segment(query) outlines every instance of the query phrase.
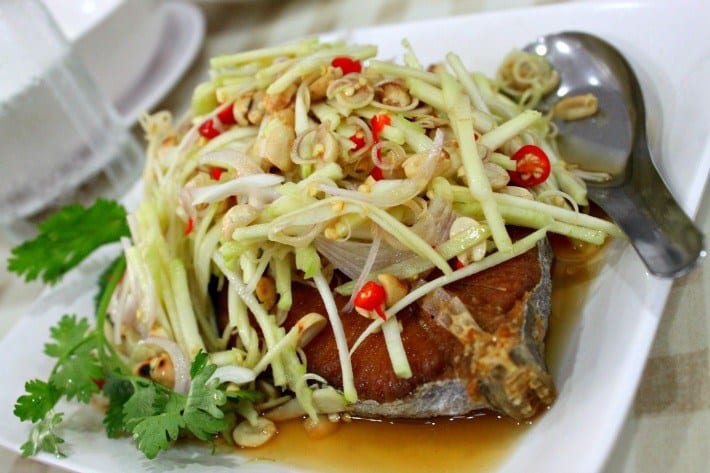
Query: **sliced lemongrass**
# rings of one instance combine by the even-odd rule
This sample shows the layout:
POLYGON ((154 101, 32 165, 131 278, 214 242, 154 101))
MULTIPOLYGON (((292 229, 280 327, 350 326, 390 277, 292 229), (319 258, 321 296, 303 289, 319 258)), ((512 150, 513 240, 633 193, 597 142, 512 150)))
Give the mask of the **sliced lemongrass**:
POLYGON ((189 190, 192 197, 192 204, 195 205, 220 201, 232 196, 263 192, 280 184, 284 181, 284 177, 272 174, 254 174, 235 178, 235 179, 219 184, 193 188, 189 190))
POLYGON ((208 380, 208 383, 213 380, 219 380, 219 384, 228 383, 233 383, 239 385, 249 383, 255 380, 256 376, 255 371, 248 368, 237 366, 219 366, 208 380))
POLYGON ((498 251, 487 256, 480 261, 471 263, 456 271, 439 277, 423 284, 409 292, 405 297, 401 299, 386 311, 387 319, 391 318, 398 312, 435 289, 446 285, 478 273, 509 260, 530 250, 536 246, 539 241, 545 237, 547 229, 542 228, 513 243, 511 250, 507 252, 498 251))
POLYGON ((351 297, 342 310, 343 313, 348 313, 353 309, 355 296, 360 289, 366 282, 371 272, 377 256, 382 240, 382 231, 376 230, 369 252, 362 270, 355 283, 355 288, 351 297))
POLYGON ((298 337, 298 330, 293 327, 286 335, 282 337, 271 347, 267 351, 259 360, 257 364, 253 367, 253 371, 257 376, 267 369, 267 367, 280 357, 281 354, 288 348, 295 349, 298 337))
POLYGON ((395 315, 383 323, 382 328, 387 350, 389 355, 393 370, 396 375, 401 378, 411 378, 412 372, 404 347, 401 336, 399 323, 395 315))
POLYGON ((281 46, 262 48, 230 55, 224 55, 215 57, 210 60, 210 67, 213 69, 219 69, 257 61, 265 61, 272 60, 281 56, 295 56, 306 54, 316 49, 321 44, 317 38, 309 38, 296 42, 281 46))
POLYGON ((490 112, 477 86, 458 55, 451 52, 449 52, 446 57, 448 63, 455 73, 459 81, 471 99, 473 106, 479 110, 489 113, 490 112))
POLYGON ((478 143, 483 145, 492 150, 496 150, 506 142, 530 126, 541 117, 540 112, 532 110, 526 110, 519 114, 490 131, 484 134, 479 138, 478 143))
POLYGON ((300 78, 321 67, 327 65, 335 58, 339 56, 347 56, 357 60, 362 60, 370 58, 376 55, 378 47, 370 45, 363 45, 361 46, 349 46, 331 48, 319 51, 302 59, 283 72, 266 90, 266 94, 277 94, 283 91, 300 78))
POLYGON ((481 203, 487 223, 490 228, 494 240, 499 250, 504 252, 511 251, 511 240, 508 234, 502 217, 493 198, 493 193, 476 146, 468 96, 461 94, 458 88, 454 77, 446 73, 441 73, 444 97, 453 129, 457 139, 463 167, 465 172, 468 187, 472 195, 481 203))
POLYGON ((357 401, 358 397, 354 382, 353 373, 345 334, 337 307, 328 283, 322 274, 319 273, 314 276, 313 281, 314 281, 323 301, 334 336, 338 353, 339 360, 341 367, 344 397, 347 401, 352 402, 357 401))
MULTIPOLYGON (((443 258, 448 260, 476 245, 486 241, 490 236, 490 231, 488 227, 484 226, 479 226, 459 233, 452 238, 437 246, 436 249, 443 258)), ((393 264, 379 270, 378 272, 384 274, 391 274, 401 279, 408 279, 416 276, 434 267, 430 261, 419 256, 415 256, 393 264)), ((347 295, 355 292, 355 284, 353 280, 336 288, 336 291, 340 294, 347 295)))
POLYGON ((169 269, 170 285, 172 290, 172 294, 177 312, 176 317, 176 322, 180 325, 182 334, 184 338, 184 344, 183 348, 189 357, 193 357, 201 350, 205 350, 205 346, 200 334, 198 323, 190 297, 191 293, 188 284, 185 268, 181 261, 174 259, 170 263, 169 269))
MULTIPOLYGON (((259 302, 254 294, 245 290, 246 286, 237 272, 230 269, 226 263, 221 253, 218 252, 213 255, 213 260, 223 275, 228 279, 231 285, 253 315, 264 337, 266 343, 267 349, 272 349, 279 339, 278 333, 279 329, 276 325, 273 317, 271 317, 259 302)), ((275 385, 282 386, 286 384, 286 375, 283 362, 280 358, 276 358, 271 361, 272 373, 275 385)))
POLYGON ((371 60, 368 65, 370 70, 384 75, 388 75, 406 79, 412 78, 420 80, 430 84, 436 85, 440 85, 440 79, 436 74, 419 69, 407 66, 399 65, 393 63, 376 60, 371 60))
POLYGON ((429 104, 435 108, 441 110, 446 110, 443 94, 440 88, 432 84, 416 78, 408 78, 405 83, 409 89, 410 94, 422 101, 429 104))

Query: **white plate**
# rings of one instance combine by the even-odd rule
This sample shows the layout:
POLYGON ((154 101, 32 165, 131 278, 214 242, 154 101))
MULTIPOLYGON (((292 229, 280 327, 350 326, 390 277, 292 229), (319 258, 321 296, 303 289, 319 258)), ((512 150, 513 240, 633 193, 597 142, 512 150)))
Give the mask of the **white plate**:
MULTIPOLYGON (((682 7, 677 2, 655 3, 638 2, 573 4, 503 12, 360 30, 347 34, 352 41, 379 43, 382 57, 401 56, 400 39, 408 37, 424 64, 439 59, 449 50, 457 51, 472 68, 492 73, 504 54, 544 33, 573 29, 597 33, 623 50, 639 74, 648 103, 651 144, 659 168, 682 205, 691 215, 696 213, 710 168, 710 93, 705 85, 710 82, 710 31, 706 26, 710 4, 702 0, 687 0, 682 7)), ((562 472, 598 471, 608 454, 630 404, 670 288, 670 282, 650 277, 630 247, 617 244, 603 271, 591 287, 580 322, 570 336, 563 361, 554 374, 559 390, 559 400, 522 438, 501 467, 504 472, 539 471, 562 472)), ((0 398, 0 444, 16 450, 24 440, 30 427, 15 420, 10 407, 22 392, 23 382, 34 377, 46 378, 52 365, 41 351, 49 327, 66 311, 90 315, 95 277, 101 266, 94 261, 69 277, 61 286, 45 295, 0 343, 4 364, 3 387, 0 398)), ((146 461, 128 440, 107 440, 102 431, 99 415, 91 409, 82 408, 67 416, 68 422, 64 432, 70 456, 63 461, 41 454, 39 460, 83 472, 162 471, 189 466, 190 471, 231 472, 235 464, 243 462, 237 455, 209 455, 207 450, 184 446, 160 456, 155 462, 146 461)), ((263 471, 291 471, 276 464, 247 464, 247 468, 263 471)))

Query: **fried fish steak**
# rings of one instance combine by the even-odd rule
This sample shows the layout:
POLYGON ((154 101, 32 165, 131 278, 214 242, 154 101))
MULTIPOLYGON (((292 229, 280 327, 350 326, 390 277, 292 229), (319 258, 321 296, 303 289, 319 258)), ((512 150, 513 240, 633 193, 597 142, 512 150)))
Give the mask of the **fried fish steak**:
MULTIPOLYGON (((359 399, 352 407, 353 415, 370 418, 422 418, 463 415, 479 409, 490 409, 519 420, 530 418, 555 400, 555 388, 544 361, 544 340, 550 312, 551 283, 550 279, 551 249, 546 241, 526 253, 485 271, 456 282, 435 291, 401 311, 397 316, 402 326, 401 338, 413 373, 409 379, 400 378, 393 372, 382 332, 370 335, 352 355, 353 376, 359 399)), ((328 326, 304 348, 308 363, 308 371, 319 374, 335 387, 342 388, 341 369, 332 329, 328 326)), ((300 283, 293 290, 293 306, 285 323, 288 328, 308 312, 326 313, 316 288, 300 283)), ((371 321, 354 312, 340 313, 348 344, 350 347, 371 321)), ((336 296, 338 307, 345 307, 348 298, 336 296)))

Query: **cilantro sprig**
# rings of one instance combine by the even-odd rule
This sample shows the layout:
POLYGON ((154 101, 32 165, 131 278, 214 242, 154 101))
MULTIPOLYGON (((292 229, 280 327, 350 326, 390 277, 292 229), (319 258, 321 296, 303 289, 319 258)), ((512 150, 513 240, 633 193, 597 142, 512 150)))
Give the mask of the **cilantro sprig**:
POLYGON ((105 338, 103 330, 108 304, 112 294, 125 268, 125 261, 114 266, 112 275, 103 291, 97 313, 96 328, 92 329, 87 319, 77 319, 76 315, 63 315, 57 325, 50 329, 50 341, 44 345, 44 353, 57 360, 47 381, 31 380, 25 384, 26 394, 19 397, 15 405, 14 413, 20 420, 35 422, 28 439, 21 447, 23 456, 33 455, 43 450, 59 456, 64 456, 58 446, 64 441, 56 432, 56 428, 61 421, 63 415, 54 411, 59 400, 63 398, 70 400, 76 398, 79 402, 88 403, 93 395, 100 391, 99 386, 107 371, 129 374, 129 370, 105 338))
POLYGON ((78 204, 65 207, 38 225, 38 236, 13 249, 8 262, 8 270, 24 277, 27 282, 40 278, 46 283, 54 284, 68 271, 76 266, 95 250, 105 244, 117 241, 122 237, 130 234, 126 219, 126 210, 117 202, 105 199, 98 199, 91 207, 85 208, 78 204))
MULTIPOLYGON (((57 324, 50 329, 50 340, 44 345, 44 353, 56 362, 47 380, 33 379, 25 384, 25 393, 18 398, 13 412, 20 420, 33 423, 28 440, 21 446, 22 456, 29 456, 45 451, 63 457, 61 446, 64 442, 58 430, 64 415, 56 410, 61 399, 88 404, 94 395, 101 393, 110 401, 103 421, 108 437, 131 436, 140 450, 149 458, 153 458, 183 436, 190 435, 207 442, 220 434, 225 437, 236 421, 236 404, 245 400, 258 400, 261 392, 249 390, 227 393, 218 380, 211 378, 217 368, 202 351, 195 356, 190 370, 191 384, 187 394, 177 393, 151 380, 134 375, 105 335, 104 330, 109 302, 126 268, 126 258, 120 255, 99 278, 99 290, 95 300, 96 318, 94 327, 87 319, 71 314, 63 315, 57 324)), ((48 283, 54 283, 99 247, 129 235, 125 209, 116 202, 101 199, 88 209, 76 205, 64 208, 39 226, 39 236, 15 248, 9 261, 8 269, 29 280, 39 278, 48 283)))
POLYGON ((231 424, 222 408, 229 401, 224 391, 219 385, 219 380, 210 378, 216 369, 216 365, 208 363, 208 355, 201 351, 194 359, 191 369, 192 382, 187 394, 177 393, 149 380, 135 377, 131 378, 115 379, 105 386, 105 391, 111 402, 105 422, 108 431, 113 432, 121 431, 131 433, 137 446, 148 458, 155 458, 161 450, 167 450, 175 440, 189 433, 201 440, 207 441, 228 428, 231 424), (129 382, 133 393, 129 396, 122 396, 117 392, 126 388, 125 382, 129 382))
POLYGON ((55 430, 62 420, 62 414, 55 411, 58 401, 63 398, 88 403, 93 395, 102 391, 110 402, 103 421, 110 438, 126 434, 131 435, 139 449, 149 458, 154 458, 162 450, 168 449, 173 442, 188 432, 201 440, 209 440, 232 425, 221 408, 229 401, 218 379, 210 379, 217 367, 209 362, 208 354, 201 352, 197 354, 191 366, 191 385, 187 394, 177 393, 151 380, 133 375, 100 330, 104 325, 108 303, 125 267, 125 260, 118 260, 106 281, 98 307, 96 327, 92 329, 87 319, 79 319, 74 315, 63 315, 57 325, 50 329, 50 340, 44 347, 44 353, 57 360, 47 381, 36 379, 25 383, 26 393, 18 398, 13 413, 21 420, 35 423, 27 441, 21 447, 23 456, 31 456, 43 450, 63 457, 60 446, 64 441, 55 430))

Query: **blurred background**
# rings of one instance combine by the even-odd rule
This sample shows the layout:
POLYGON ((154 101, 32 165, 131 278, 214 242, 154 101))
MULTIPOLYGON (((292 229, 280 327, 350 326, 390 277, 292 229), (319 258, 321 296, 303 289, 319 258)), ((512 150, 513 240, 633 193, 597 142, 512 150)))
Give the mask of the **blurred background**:
MULTIPOLYGON (((136 123, 140 112, 168 109, 178 116, 188 109, 193 88, 205 78, 210 56, 279 44, 298 37, 381 24, 421 20, 520 7, 542 7, 565 0, 237 0, 232 1, 96 0, 0 0, 0 229, 0 339, 43 288, 40 284, 25 284, 7 273, 4 262, 12 246, 33 232, 32 225, 63 203, 92 201, 98 195, 121 197, 136 181, 142 166, 142 133, 136 123)), ((674 285, 637 398, 605 471, 674 472, 705 471, 709 413, 707 325, 708 275, 701 268, 674 285), (701 341, 688 344, 688 334, 694 334, 701 341), (692 400, 679 406, 678 399, 692 400)), ((0 473, 59 471, 0 449, 0 473)), ((710 208, 706 197, 697 218, 707 233, 710 208)))

